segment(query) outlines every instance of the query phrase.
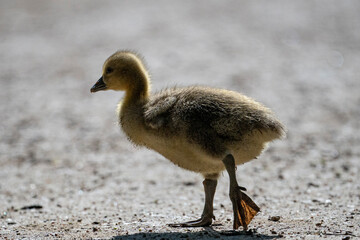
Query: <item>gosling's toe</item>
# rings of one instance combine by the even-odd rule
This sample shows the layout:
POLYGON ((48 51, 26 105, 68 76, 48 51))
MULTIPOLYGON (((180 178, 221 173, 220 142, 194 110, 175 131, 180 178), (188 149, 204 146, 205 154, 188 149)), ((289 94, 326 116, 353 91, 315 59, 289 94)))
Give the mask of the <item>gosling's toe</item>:
POLYGON ((201 227, 210 226, 212 223, 213 218, 215 221, 215 217, 210 215, 205 215, 207 216, 203 216, 199 219, 191 221, 180 223, 167 224, 169 225, 167 226, 174 227, 201 227))

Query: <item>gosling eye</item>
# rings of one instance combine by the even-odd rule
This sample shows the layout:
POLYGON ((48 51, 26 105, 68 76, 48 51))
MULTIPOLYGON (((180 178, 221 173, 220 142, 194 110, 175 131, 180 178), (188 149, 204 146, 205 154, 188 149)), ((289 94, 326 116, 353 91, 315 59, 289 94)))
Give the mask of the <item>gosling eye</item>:
POLYGON ((109 74, 113 72, 115 70, 113 68, 109 67, 107 67, 105 71, 107 75, 108 74, 109 74))

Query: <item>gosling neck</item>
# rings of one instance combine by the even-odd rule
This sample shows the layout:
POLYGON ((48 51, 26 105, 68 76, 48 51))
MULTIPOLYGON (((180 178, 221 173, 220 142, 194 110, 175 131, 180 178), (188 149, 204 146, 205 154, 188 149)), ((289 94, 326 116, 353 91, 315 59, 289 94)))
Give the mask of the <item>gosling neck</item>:
POLYGON ((147 102, 149 98, 150 90, 150 79, 147 73, 136 73, 138 74, 134 74, 131 78, 131 83, 127 90, 126 91, 124 101, 124 105, 139 104, 143 104, 147 102))

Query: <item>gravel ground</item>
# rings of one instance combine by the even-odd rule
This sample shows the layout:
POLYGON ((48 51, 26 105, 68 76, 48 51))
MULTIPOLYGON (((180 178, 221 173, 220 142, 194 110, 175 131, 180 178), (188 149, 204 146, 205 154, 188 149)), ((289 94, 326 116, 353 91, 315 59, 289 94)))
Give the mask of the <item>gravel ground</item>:
POLYGON ((355 239, 360 237, 360 90, 360 1, 160 1, 11 1, 1 0, 0 5, 0 104, 0 239, 254 239, 355 239), (237 174, 239 183, 248 189, 248 193, 261 208, 261 212, 252 220, 248 234, 232 230, 232 207, 228 195, 228 176, 224 173, 219 182, 214 204, 216 219, 214 226, 205 228, 170 228, 165 224, 198 218, 201 213, 204 199, 201 176, 178 168, 155 152, 133 147, 118 128, 114 112, 117 102, 123 95, 117 92, 100 92, 92 96, 88 90, 100 76, 103 61, 117 49, 134 49, 143 55, 152 74, 154 91, 174 85, 184 86, 194 84, 207 85, 239 91, 258 100, 273 109, 289 129, 287 140, 275 142, 259 159, 238 167, 237 174))

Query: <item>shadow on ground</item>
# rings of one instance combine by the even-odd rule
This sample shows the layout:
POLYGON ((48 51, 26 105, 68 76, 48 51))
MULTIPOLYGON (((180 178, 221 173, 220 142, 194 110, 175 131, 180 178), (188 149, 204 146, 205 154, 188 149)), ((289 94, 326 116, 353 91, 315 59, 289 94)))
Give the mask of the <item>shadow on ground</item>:
POLYGON ((245 232, 239 231, 217 231, 210 227, 205 227, 203 231, 197 232, 180 233, 178 232, 150 233, 139 233, 123 236, 116 236, 111 239, 114 240, 119 240, 142 239, 195 239, 199 240, 204 239, 255 239, 253 238, 260 239, 277 239, 283 237, 280 235, 270 235, 272 236, 257 233, 254 231, 249 231, 245 232))

